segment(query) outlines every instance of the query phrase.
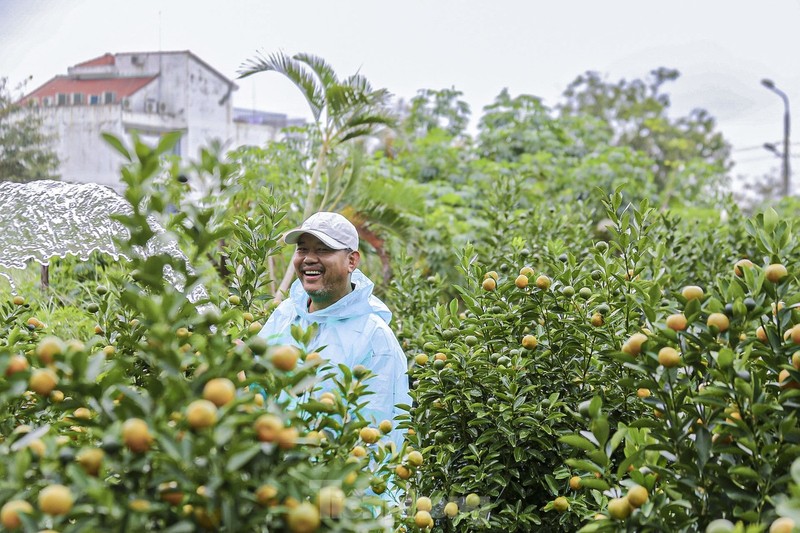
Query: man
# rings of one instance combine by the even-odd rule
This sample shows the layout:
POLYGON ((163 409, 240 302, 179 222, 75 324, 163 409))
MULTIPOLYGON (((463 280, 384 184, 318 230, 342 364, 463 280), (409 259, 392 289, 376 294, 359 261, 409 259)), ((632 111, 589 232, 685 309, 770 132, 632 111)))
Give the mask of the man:
MULTIPOLYGON (((292 324, 305 329, 315 322, 320 327, 311 347, 324 347, 320 354, 335 366, 343 364, 351 368, 361 364, 374 374, 366 383, 372 393, 364 398, 367 405, 361 413, 375 427, 383 420, 392 420, 394 429, 396 416, 402 412, 394 406, 401 404, 410 405, 406 358, 389 325, 391 313, 384 303, 372 294, 374 284, 357 268, 360 261, 358 232, 344 216, 330 212, 319 212, 308 218, 301 226, 286 233, 283 240, 288 244, 297 244, 292 261, 298 278, 291 287, 289 297, 276 308, 259 334, 271 344, 297 344, 290 332, 292 324)), ((402 443, 403 433, 395 428, 390 435, 398 446, 402 443)))

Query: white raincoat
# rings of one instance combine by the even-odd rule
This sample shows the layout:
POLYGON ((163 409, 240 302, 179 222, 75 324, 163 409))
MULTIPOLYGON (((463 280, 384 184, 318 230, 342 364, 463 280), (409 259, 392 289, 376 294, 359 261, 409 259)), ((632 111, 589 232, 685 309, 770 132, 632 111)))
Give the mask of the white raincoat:
MULTIPOLYGON (((374 393, 363 397, 367 404, 361 413, 375 427, 384 419, 392 420, 396 427, 396 416, 403 413, 396 405, 400 404, 411 405, 408 382, 406 357, 389 326, 391 312, 381 300, 372 294, 374 283, 357 269, 351 274, 351 283, 355 285, 354 290, 327 308, 310 313, 307 308, 309 297, 298 279, 291 286, 289 298, 281 303, 272 314, 259 334, 270 344, 298 344, 291 336, 290 327, 293 323, 306 330, 313 322, 319 325, 318 333, 311 343, 310 349, 324 347, 319 353, 335 367, 341 363, 352 369, 357 365, 363 365, 375 374, 365 382, 369 390, 374 393)), ((389 436, 399 447, 402 443, 403 433, 395 428, 389 436)), ((331 385, 323 383, 322 388, 329 391, 331 385)))

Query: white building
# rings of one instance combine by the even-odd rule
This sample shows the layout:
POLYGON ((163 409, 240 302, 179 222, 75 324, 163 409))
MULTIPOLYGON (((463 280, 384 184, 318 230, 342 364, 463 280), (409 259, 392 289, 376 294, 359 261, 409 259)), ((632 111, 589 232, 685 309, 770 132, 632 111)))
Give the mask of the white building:
POLYGON ((101 132, 107 132, 126 140, 131 131, 137 131, 143 140, 153 142, 166 132, 183 131, 183 136, 174 153, 190 158, 197 158, 200 148, 210 145, 211 140, 219 140, 231 148, 243 145, 262 145, 276 138, 282 126, 287 124, 286 116, 237 109, 235 114, 231 98, 237 85, 189 51, 106 54, 69 68, 67 76, 57 76, 24 97, 21 102, 34 107, 43 115, 45 126, 55 134, 56 142, 55 150, 60 160, 59 174, 64 182, 99 183, 120 190, 119 169, 123 159, 101 139, 101 132))

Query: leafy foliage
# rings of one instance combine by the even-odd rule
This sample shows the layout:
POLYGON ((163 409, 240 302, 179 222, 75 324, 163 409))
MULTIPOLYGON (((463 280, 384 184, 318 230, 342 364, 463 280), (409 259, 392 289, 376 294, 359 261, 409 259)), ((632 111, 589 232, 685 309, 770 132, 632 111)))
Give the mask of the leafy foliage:
MULTIPOLYGON (((609 242, 574 230, 580 211, 547 220, 555 237, 538 230, 536 212, 518 211, 488 248, 466 247, 460 259, 467 285, 458 288, 460 299, 431 307, 399 299, 406 306, 403 333, 411 355, 414 405, 406 424, 415 431, 410 441, 430 458, 415 479, 414 489, 440 503, 458 501, 461 511, 453 520, 439 513, 436 525, 444 530, 471 531, 480 529, 594 531, 699 531, 718 518, 747 524, 770 523, 776 516, 774 501, 789 489, 789 470, 797 452, 799 429, 794 411, 797 346, 792 339, 798 319, 796 277, 775 277, 774 265, 783 262, 792 273, 798 246, 786 236, 792 225, 771 210, 751 220, 684 233, 675 217, 650 209, 646 202, 635 208, 618 193, 604 200, 609 242), (733 266, 746 251, 757 265, 736 275, 733 266), (680 289, 685 283, 704 287, 699 300, 680 289), (639 508, 623 521, 619 508, 634 500, 639 508), (674 347, 678 362, 675 367, 659 352, 674 347), (480 506, 465 507, 466 497, 479 494, 480 506), (687 327, 675 327, 671 314, 685 316, 687 327), (646 503, 629 494, 644 491, 646 503)), ((405 293, 434 302, 440 295, 425 293, 432 281, 409 277, 398 280, 398 299, 405 293)))
POLYGON ((649 79, 608 83, 596 72, 588 72, 577 77, 564 92, 566 101, 560 106, 561 114, 568 116, 590 116, 599 118, 612 132, 611 144, 618 146, 626 146, 647 155, 654 163, 655 182, 659 190, 667 189, 674 195, 674 189, 690 187, 697 193, 718 185, 723 174, 731 167, 730 150, 721 133, 715 131, 716 122, 705 110, 695 109, 687 116, 672 118, 667 113, 670 103, 669 96, 661 90, 663 85, 678 78, 680 73, 675 69, 659 68, 652 71, 649 79))
POLYGON ((9 181, 24 182, 36 180, 57 178, 58 159, 51 146, 52 137, 43 131, 43 118, 33 109, 24 109, 15 101, 15 97, 7 87, 8 79, 3 77, 0 81, 0 181, 9 181))

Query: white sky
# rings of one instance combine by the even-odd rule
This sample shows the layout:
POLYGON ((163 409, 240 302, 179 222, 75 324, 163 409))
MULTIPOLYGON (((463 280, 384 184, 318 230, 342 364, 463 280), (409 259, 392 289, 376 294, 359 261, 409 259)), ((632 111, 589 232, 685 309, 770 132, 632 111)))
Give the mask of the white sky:
MULTIPOLYGON (((673 0, 669 1, 617 0, 405 0, 398 2, 375 0, 130 0, 0 0, 0 76, 8 76, 11 86, 31 75, 30 90, 75 64, 109 52, 189 50, 233 80, 243 62, 260 52, 307 52, 323 57, 343 76, 359 70, 377 87, 384 87, 405 100, 414 96, 418 89, 456 87, 472 108, 473 127, 482 111, 505 86, 514 95, 525 93, 542 97, 547 105, 554 107, 567 85, 578 75, 590 69, 604 73, 610 81, 645 77, 650 70, 661 66, 679 69, 680 80, 667 86, 676 114, 698 107, 708 110, 718 121, 719 128, 732 144, 737 165, 732 173, 751 178, 780 171, 780 160, 759 146, 766 142, 783 142, 783 102, 759 83, 768 77, 787 94, 794 109, 800 109, 800 0, 673 0)), ((233 104, 309 118, 305 102, 288 81, 270 72, 239 81, 233 104)), ((794 183, 800 183, 800 120, 793 120, 792 160, 794 183)))

